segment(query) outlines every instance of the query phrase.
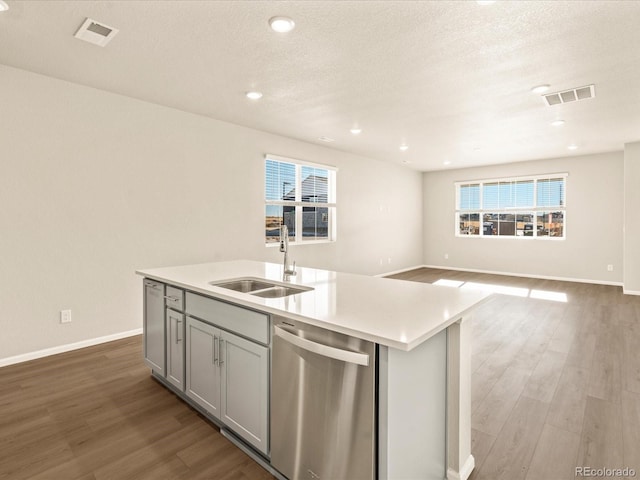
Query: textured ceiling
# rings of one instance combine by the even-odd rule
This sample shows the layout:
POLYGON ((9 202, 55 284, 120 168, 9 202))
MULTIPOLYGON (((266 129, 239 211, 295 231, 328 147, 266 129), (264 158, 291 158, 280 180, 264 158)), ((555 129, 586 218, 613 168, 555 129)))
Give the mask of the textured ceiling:
POLYGON ((627 142, 640 140, 640 1, 499 1, 484 7, 473 1, 104 1, 6 0, 11 10, 0 14, 0 63, 175 108, 378 159, 402 164, 423 171, 618 150, 627 142), (595 83, 596 98, 550 107, 530 87, 547 83, 554 92, 595 83), (105 49, 72 37, 86 16, 121 30, 105 49), (290 34, 277 34, 268 29, 268 18, 283 14, 295 19, 296 27, 290 34), (250 101, 243 94, 250 89, 264 92, 262 100, 250 101), (559 117, 567 122, 562 128, 548 124, 559 117), (357 137, 348 131, 356 124, 363 130, 357 137), (336 140, 329 145, 318 140, 322 135, 336 140), (403 141, 410 147, 405 153, 398 149, 403 141), (573 153, 566 148, 574 142, 579 148, 573 153))

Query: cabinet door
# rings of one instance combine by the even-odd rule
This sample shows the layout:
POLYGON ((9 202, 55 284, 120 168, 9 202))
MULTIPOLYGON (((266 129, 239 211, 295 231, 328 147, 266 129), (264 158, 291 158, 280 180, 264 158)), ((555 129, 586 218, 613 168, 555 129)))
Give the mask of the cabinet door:
POLYGON ((186 394, 196 403, 205 409, 218 419, 220 415, 220 383, 219 352, 220 330, 210 325, 190 317, 186 319, 186 394))
POLYGON ((269 352, 268 348, 223 331, 221 335, 222 341, 220 346, 221 394, 221 421, 227 425, 237 434, 263 453, 268 454, 268 444, 269 352))
POLYGON ((185 334, 184 315, 167 308, 166 313, 166 335, 167 339, 166 346, 167 362, 166 369, 167 367, 166 377, 169 382, 177 387, 184 392, 185 355, 184 340, 185 334))
POLYGON ((155 373, 165 376, 165 349, 164 290, 165 286, 162 283, 144 279, 144 311, 143 320, 144 356, 145 362, 155 373))

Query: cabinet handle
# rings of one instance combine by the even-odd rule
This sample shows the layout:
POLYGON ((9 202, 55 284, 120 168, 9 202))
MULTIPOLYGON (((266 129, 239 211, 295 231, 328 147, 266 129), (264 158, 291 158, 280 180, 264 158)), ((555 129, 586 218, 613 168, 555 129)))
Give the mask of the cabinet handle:
POLYGON ((222 349, 223 343, 224 345, 224 340, 221 338, 219 338, 219 364, 221 367, 224 363, 224 359, 223 361, 224 355, 222 349))
POLYGON ((218 337, 216 336, 214 336, 213 347, 213 363, 216 364, 218 363, 218 337))
POLYGON ((181 318, 180 320, 179 318, 176 323, 176 343, 178 343, 182 341, 181 334, 181 330, 180 326, 182 322, 181 318))
POLYGON ((171 301, 176 302, 180 301, 179 300, 179 298, 174 297, 170 296, 166 296, 165 294, 164 298, 171 301))

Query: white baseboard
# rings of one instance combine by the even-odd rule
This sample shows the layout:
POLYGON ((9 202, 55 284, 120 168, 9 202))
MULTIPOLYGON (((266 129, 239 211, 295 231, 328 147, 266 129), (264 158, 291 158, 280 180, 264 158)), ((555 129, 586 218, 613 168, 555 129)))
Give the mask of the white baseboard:
POLYGON ((634 290, 628 290, 623 288, 623 293, 629 295, 640 295, 640 291, 634 290))
POLYGON ((142 328, 114 334, 73 343, 49 348, 5 358, 0 358, 0 367, 11 365, 28 361, 53 355, 79 349, 129 337, 142 334, 143 332, 142 328))
POLYGON ((447 469, 447 473, 446 480, 467 480, 471 474, 475 466, 475 460, 473 455, 469 455, 469 456, 458 472, 455 471, 450 468, 447 469))
POLYGON ((541 275, 509 272, 485 270, 479 269, 463 268, 439 265, 424 265, 415 268, 431 268, 447 270, 463 271, 468 272, 489 274, 529 278, 572 282, 594 284, 617 286, 623 286, 623 282, 616 282, 600 280, 574 278, 568 277, 561 277, 541 275))
POLYGON ((384 277, 392 275, 398 274, 417 269, 422 268, 425 266, 423 265, 417 265, 419 266, 414 266, 405 268, 398 270, 393 271, 379 274, 375 275, 375 277, 384 277))

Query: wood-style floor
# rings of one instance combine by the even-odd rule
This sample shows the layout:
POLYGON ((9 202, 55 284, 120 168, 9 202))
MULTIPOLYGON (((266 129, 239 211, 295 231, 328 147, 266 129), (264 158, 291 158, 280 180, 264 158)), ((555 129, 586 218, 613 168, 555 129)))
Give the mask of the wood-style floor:
MULTIPOLYGON (((574 480, 576 467, 605 468, 634 468, 640 478, 640 297, 625 296, 618 287, 495 276, 422 268, 393 277, 430 283, 441 279, 499 285, 513 288, 509 293, 526 296, 496 294, 477 310, 472 321, 472 452, 477 460, 472 480, 574 480)), ((126 339, 0 369, 0 479, 72 480, 185 479, 247 480, 274 478, 221 435, 218 430, 152 378, 141 360, 141 337, 126 339)))
POLYGON ((401 279, 432 283, 441 279, 495 285, 510 293, 495 295, 475 312, 472 323, 472 452, 477 462, 471 480, 564 480, 584 477, 576 476, 576 467, 620 469, 627 467, 635 470, 636 476, 592 476, 588 478, 640 478, 640 297, 624 295, 619 287, 480 274, 431 269, 421 269, 393 276, 401 279))
POLYGON ((187 405, 150 377, 149 369, 142 363, 141 336, 122 340, 12 366, 0 368, 0 479, 62 480, 205 479, 245 480, 274 478, 220 434, 218 430, 187 405))

